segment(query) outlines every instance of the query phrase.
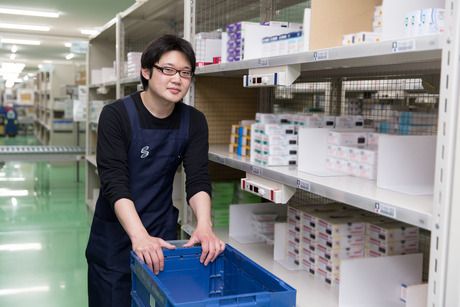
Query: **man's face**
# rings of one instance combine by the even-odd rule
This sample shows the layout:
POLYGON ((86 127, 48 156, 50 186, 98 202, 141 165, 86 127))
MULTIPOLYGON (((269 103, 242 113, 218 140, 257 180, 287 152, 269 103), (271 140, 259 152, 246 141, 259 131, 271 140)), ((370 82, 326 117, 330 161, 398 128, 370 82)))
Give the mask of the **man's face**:
MULTIPOLYGON (((165 103, 175 103, 181 100, 186 95, 191 83, 191 78, 186 78, 182 77, 177 73, 173 75, 167 75, 158 68, 153 67, 151 77, 149 80, 149 89, 153 95, 160 99, 165 103)), ((159 61, 155 65, 162 68, 171 68, 179 70, 184 70, 191 71, 192 68, 186 56, 182 52, 176 51, 170 51, 163 54, 159 61)), ((147 80, 150 73, 149 69, 142 69, 143 75, 147 80)))

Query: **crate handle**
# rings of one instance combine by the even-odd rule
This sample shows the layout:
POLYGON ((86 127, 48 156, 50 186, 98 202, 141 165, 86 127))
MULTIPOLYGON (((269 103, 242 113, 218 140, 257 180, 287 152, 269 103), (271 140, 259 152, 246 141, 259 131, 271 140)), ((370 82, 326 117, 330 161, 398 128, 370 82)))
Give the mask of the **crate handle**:
POLYGON ((219 300, 219 306, 254 306, 256 305, 262 307, 269 307, 270 305, 270 296, 267 294, 261 294, 259 295, 241 295, 237 297, 223 299, 219 300))

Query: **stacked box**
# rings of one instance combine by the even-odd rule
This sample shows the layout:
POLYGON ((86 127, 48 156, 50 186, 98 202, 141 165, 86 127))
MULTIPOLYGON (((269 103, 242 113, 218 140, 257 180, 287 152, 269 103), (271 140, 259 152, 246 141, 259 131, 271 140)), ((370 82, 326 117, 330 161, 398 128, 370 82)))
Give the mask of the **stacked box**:
POLYGON ((370 223, 367 226, 365 252, 366 256, 373 257, 395 255, 415 253, 419 252, 419 228, 401 222, 389 221, 390 222, 370 223))
POLYGON ((297 28, 293 25, 288 23, 270 22, 262 24, 251 22, 246 22, 242 21, 242 22, 233 23, 226 26, 227 38, 226 56, 223 54, 221 55, 226 57, 226 62, 233 62, 243 60, 255 59, 262 57, 263 44, 262 41, 264 37, 285 34, 291 32, 296 29, 299 30, 299 25, 297 28))
POLYGON ((372 25, 374 29, 370 32, 361 32, 346 34, 343 36, 342 43, 343 46, 350 45, 368 43, 373 43, 380 42, 382 37, 381 32, 382 34, 383 28, 383 13, 382 6, 376 6, 374 10, 373 23, 372 25))
POLYGON ((142 53, 140 52, 129 52, 127 53, 126 72, 125 70, 126 77, 130 78, 137 77, 140 75, 141 67, 141 59, 142 53))
POLYGON ((278 214, 274 213, 266 212, 262 213, 252 213, 252 227, 256 236, 270 245, 273 245, 274 241, 274 226, 278 218, 278 214))
POLYGON ((317 240, 316 245, 315 272, 318 277, 327 284, 336 285, 340 282, 340 261, 344 259, 364 256, 364 248, 366 224, 352 214, 345 214, 325 215, 321 215, 318 219, 316 231, 317 240))
POLYGON ((327 153, 326 162, 326 167, 331 170, 348 174, 354 176, 374 180, 377 174, 377 161, 378 139, 378 135, 374 133, 369 133, 365 131, 359 132, 348 132, 330 131, 328 137, 327 153))
POLYGON ((234 195, 236 188, 236 183, 233 181, 224 181, 222 182, 212 182, 212 195, 213 193, 212 202, 212 209, 211 214, 214 227, 224 227, 228 226, 229 222, 229 206, 233 201, 234 195))
POLYGON ((102 111, 103 107, 111 102, 110 100, 94 100, 90 102, 89 114, 90 122, 92 123, 96 123, 97 125, 99 118, 100 114, 102 111))
POLYGON ((404 24, 405 35, 410 37, 433 34, 445 32, 446 25, 445 20, 445 8, 426 8, 409 12, 404 18, 403 22, 404 24))
POLYGON ((261 124, 258 123, 251 125, 251 135, 254 141, 251 144, 251 162, 257 163, 266 166, 280 166, 295 165, 297 160, 297 145, 292 145, 286 146, 282 145, 284 141, 277 142, 276 139, 288 138, 290 140, 297 137, 296 133, 296 129, 294 125, 284 124, 261 124), (268 144, 264 144, 268 139, 272 140, 268 144))
POLYGON ((251 125, 232 125, 232 128, 230 136, 229 153, 235 153, 240 156, 249 157, 251 150, 251 125))
POLYGON ((212 64, 215 62, 215 58, 221 58, 221 32, 202 32, 196 34, 195 39, 195 46, 196 60, 197 66, 202 66, 212 64))

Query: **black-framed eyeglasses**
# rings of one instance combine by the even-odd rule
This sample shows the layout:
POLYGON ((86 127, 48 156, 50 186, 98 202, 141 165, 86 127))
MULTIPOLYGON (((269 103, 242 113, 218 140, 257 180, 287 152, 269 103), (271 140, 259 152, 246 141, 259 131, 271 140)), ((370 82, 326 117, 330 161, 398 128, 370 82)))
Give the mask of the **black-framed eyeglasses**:
POLYGON ((193 72, 190 70, 180 70, 170 67, 162 67, 154 64, 153 67, 157 68, 159 70, 164 74, 168 76, 174 76, 177 72, 183 78, 189 79, 193 77, 193 72))

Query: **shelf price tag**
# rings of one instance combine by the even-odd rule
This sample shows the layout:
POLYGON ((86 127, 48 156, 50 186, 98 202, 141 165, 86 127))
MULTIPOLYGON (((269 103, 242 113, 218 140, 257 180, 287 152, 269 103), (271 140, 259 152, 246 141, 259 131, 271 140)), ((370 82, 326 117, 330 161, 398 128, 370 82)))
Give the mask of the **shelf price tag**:
POLYGON ((415 40, 403 40, 401 41, 396 41, 392 42, 392 52, 395 53, 411 51, 415 50, 416 48, 415 40))
POLYGON ((315 51, 313 54, 314 61, 328 60, 329 56, 328 50, 324 50, 322 51, 315 51))
POLYGON ((250 169, 252 174, 259 176, 263 175, 262 174, 262 169, 258 167, 254 166, 251 166, 250 169))
POLYGON ((374 207, 374 211, 379 214, 392 218, 396 218, 396 209, 393 207, 377 202, 375 202, 374 207))
POLYGON ((311 192, 311 184, 308 182, 298 179, 297 182, 297 188, 308 192, 311 192))
POLYGON ((261 58, 259 59, 258 60, 258 64, 261 66, 269 66, 269 62, 268 58, 261 58))

